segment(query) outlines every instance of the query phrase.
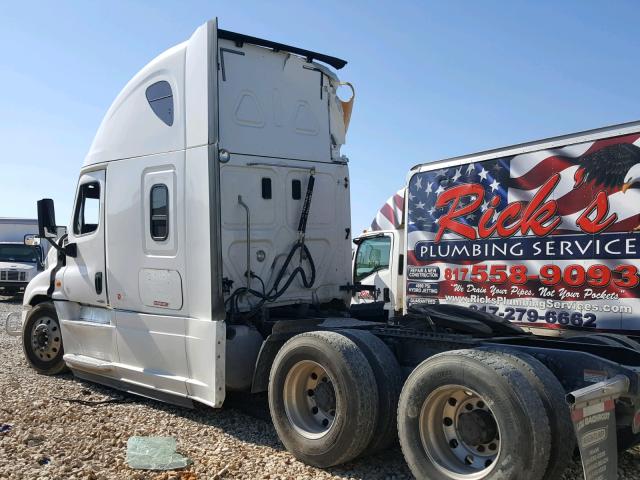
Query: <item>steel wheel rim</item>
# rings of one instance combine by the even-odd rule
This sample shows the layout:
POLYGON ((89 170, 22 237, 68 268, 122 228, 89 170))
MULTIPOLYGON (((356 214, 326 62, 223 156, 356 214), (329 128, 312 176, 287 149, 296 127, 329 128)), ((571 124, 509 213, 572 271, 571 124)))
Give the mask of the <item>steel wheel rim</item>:
POLYGON ((450 478, 458 480, 474 480, 484 478, 495 466, 496 460, 500 453, 500 441, 501 437, 499 425, 485 399, 473 390, 457 385, 445 385, 431 392, 421 407, 419 420, 421 440, 424 450, 435 467, 450 478))
POLYGON ((42 316, 32 325, 30 338, 32 348, 34 353, 40 360, 45 362, 53 360, 57 355, 61 348, 61 335, 58 323, 55 319, 49 316, 42 316))
POLYGON ((296 432, 307 439, 317 439, 327 434, 334 423, 336 414, 336 398, 332 377, 319 363, 309 360, 304 360, 295 364, 288 372, 284 384, 283 398, 285 411, 290 423, 296 432))

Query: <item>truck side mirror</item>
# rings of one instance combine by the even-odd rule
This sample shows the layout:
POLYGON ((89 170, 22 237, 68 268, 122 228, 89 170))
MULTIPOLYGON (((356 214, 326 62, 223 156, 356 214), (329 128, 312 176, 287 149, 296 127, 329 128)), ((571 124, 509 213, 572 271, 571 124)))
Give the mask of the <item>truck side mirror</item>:
POLYGON ((28 246, 39 246, 40 244, 40 238, 35 234, 26 234, 23 239, 23 243, 28 246))
POLYGON ((35 234, 26 234, 23 241, 24 245, 31 246, 35 247, 37 253, 37 257, 38 269, 40 271, 44 269, 44 257, 43 250, 40 244, 40 238, 35 234))
POLYGON ((42 238, 56 238, 57 234, 57 230, 55 218, 55 211, 53 199, 42 199, 37 202, 38 225, 39 229, 39 236, 42 238))

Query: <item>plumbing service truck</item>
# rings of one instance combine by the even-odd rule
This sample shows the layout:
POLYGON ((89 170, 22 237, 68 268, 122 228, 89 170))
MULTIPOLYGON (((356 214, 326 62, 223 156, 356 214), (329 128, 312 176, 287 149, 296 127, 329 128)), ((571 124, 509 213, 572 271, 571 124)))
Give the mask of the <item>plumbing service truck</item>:
POLYGON ((497 315, 525 328, 544 334, 571 336, 592 332, 604 332, 637 335, 640 330, 640 234, 640 123, 630 123, 414 166, 408 175, 406 187, 394 194, 378 212, 368 232, 356 238, 355 280, 370 289, 360 291, 352 303, 352 314, 369 319, 401 315, 413 309, 428 310, 430 305, 445 304, 463 306, 497 315))
MULTIPOLYGON (((377 286, 363 283, 384 258, 375 242, 388 237, 360 238, 355 272, 350 264, 352 247, 348 160, 342 155, 353 99, 344 103, 335 93, 341 84, 335 72, 347 63, 338 58, 217 28, 216 20, 198 28, 188 40, 162 53, 131 79, 108 110, 80 171, 67 235, 55 242, 56 222, 52 200, 38 202, 39 234, 56 248, 58 261, 31 281, 25 293, 21 340, 30 366, 46 375, 68 369, 80 378, 187 407, 196 402, 221 408, 227 391, 267 392, 273 424, 284 446, 305 463, 325 468, 390 448, 398 438, 407 463, 417 479, 559 479, 578 445, 587 480, 616 478, 617 454, 640 440, 640 345, 632 337, 602 333, 568 339, 532 335, 505 319, 511 299, 537 297, 521 293, 540 284, 557 294, 559 282, 582 296, 557 301, 623 305, 639 281, 631 254, 635 238, 612 201, 634 196, 623 168, 595 155, 572 182, 580 182, 584 206, 572 212, 558 196, 570 187, 558 163, 587 159, 587 141, 619 145, 615 158, 628 159, 637 125, 619 127, 623 140, 600 139, 611 135, 595 132, 542 163, 538 150, 529 154, 533 167, 514 150, 498 154, 499 160, 454 160, 438 167, 422 166, 412 172, 404 204, 406 229, 394 231, 393 283, 388 294, 398 306, 387 319, 371 321, 349 315, 349 305, 363 290, 377 295, 377 286), (583 297, 585 288, 625 297, 618 300, 583 297), (539 267, 517 252, 518 240, 528 255, 539 254, 539 267), (612 193, 589 193, 603 180, 612 193), (516 193, 508 179, 524 177, 516 193), (599 179, 601 165, 613 176, 599 179), (462 296, 461 302, 439 300, 462 296)), ((574 307, 568 319, 590 329, 608 323, 613 313, 574 307)), ((522 305, 545 321, 552 306, 522 305)))

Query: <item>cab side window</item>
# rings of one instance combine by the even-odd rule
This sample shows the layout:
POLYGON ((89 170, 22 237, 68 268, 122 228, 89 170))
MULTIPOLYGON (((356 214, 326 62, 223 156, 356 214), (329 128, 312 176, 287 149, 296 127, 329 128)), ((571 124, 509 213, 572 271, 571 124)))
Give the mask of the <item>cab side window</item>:
POLYGON ((359 245, 356 256, 355 275, 354 281, 358 282, 370 275, 376 272, 389 268, 389 264, 391 244, 391 237, 379 237, 366 239, 359 245))
POLYGON ((163 241, 167 240, 169 233, 169 193, 167 185, 163 184, 156 184, 151 187, 150 194, 150 234, 152 239, 156 241, 163 241))
POLYGON ((98 229, 100 218, 100 186, 99 182, 91 182, 80 185, 78 192, 78 197, 76 201, 76 209, 74 216, 73 231, 75 235, 84 235, 94 232, 98 229))

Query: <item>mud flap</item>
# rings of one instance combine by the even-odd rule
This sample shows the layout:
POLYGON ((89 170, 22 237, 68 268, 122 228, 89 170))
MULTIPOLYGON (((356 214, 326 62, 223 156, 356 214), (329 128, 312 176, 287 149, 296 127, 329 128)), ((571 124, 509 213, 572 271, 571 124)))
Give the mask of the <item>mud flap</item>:
POLYGON ((629 378, 620 375, 570 393, 566 396, 571 410, 571 416, 580 451, 585 480, 614 480, 618 478, 617 471, 618 459, 616 429, 615 400, 628 391, 629 387, 629 378))

